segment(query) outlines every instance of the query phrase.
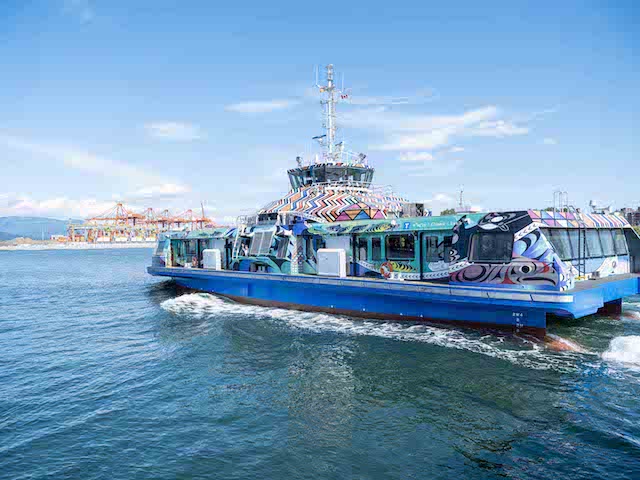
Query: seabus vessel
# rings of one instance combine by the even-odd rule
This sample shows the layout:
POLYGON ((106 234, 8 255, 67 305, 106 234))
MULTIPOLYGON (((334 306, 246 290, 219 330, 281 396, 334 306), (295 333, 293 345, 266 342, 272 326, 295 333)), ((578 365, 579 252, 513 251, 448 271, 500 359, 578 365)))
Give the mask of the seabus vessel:
POLYGON ((326 85, 318 85, 325 118, 323 135, 313 137, 322 146, 322 155, 306 162, 298 156, 296 166, 288 171, 291 191, 252 215, 240 217, 235 227, 160 234, 149 274, 174 278, 178 285, 227 297, 240 302, 371 318, 453 323, 544 335, 548 317, 579 318, 601 311, 620 312, 623 298, 639 293, 640 238, 621 215, 610 213, 583 213, 566 205, 553 211, 535 210, 432 216, 423 204, 411 203, 387 189, 373 185, 374 168, 369 165, 366 155, 348 151, 344 142, 336 142, 336 104, 348 96, 335 85, 333 66, 326 67, 326 85))

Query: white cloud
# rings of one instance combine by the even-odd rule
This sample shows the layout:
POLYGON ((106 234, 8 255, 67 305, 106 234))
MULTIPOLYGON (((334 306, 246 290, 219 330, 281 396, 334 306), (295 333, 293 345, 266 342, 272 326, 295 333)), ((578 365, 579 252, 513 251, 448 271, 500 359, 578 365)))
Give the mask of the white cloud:
POLYGON ((342 120, 345 125, 354 128, 373 129, 382 132, 386 139, 384 143, 371 147, 378 150, 401 151, 433 150, 447 146, 454 138, 463 137, 492 137, 501 138, 509 136, 523 135, 529 132, 528 128, 513 123, 500 118, 501 112, 496 106, 487 106, 482 108, 467 111, 459 115, 421 115, 401 113, 382 107, 356 110, 346 114, 342 120))
POLYGON ((202 139, 204 135, 198 126, 186 123, 172 122, 156 122, 147 124, 144 127, 148 135, 157 139, 173 141, 192 141, 202 139))
POLYGON ((75 16, 80 19, 81 23, 88 23, 92 21, 95 17, 95 13, 91 4, 89 0, 64 0, 64 10, 69 14, 75 16))
POLYGON ((460 153, 465 151, 465 148, 461 147, 455 146, 449 149, 450 154, 451 153, 460 153))
POLYGON ((372 106, 376 105, 380 106, 385 105, 410 105, 424 103, 432 100, 437 97, 435 91, 429 89, 425 89, 417 92, 416 94, 408 96, 355 96, 349 98, 349 103, 353 105, 368 106, 372 106))
POLYGON ((165 183, 142 188, 128 196, 143 197, 168 197, 175 196, 191 192, 190 187, 183 185, 171 183, 165 183))
POLYGON ((557 140, 552 138, 544 138, 542 142, 545 145, 557 145, 557 140))
POLYGON ((529 133, 529 129, 526 127, 522 127, 503 120, 497 120, 493 121, 485 121, 473 126, 463 134, 467 136, 471 136, 492 137, 501 138, 509 136, 522 135, 529 133))
POLYGON ((430 199, 425 200, 422 202, 426 204, 441 203, 450 203, 454 201, 454 200, 450 195, 443 193, 437 193, 430 199))
POLYGON ((40 200, 34 199, 28 196, 20 195, 15 196, 11 196, 5 201, 0 201, 0 215, 7 216, 42 216, 58 218, 67 218, 71 217, 84 218, 96 215, 114 206, 113 202, 106 202, 91 198, 83 199, 70 199, 66 197, 57 197, 40 200))
POLYGON ((396 151, 401 150, 414 150, 418 149, 431 150, 447 145, 451 136, 455 133, 455 129, 451 127, 447 127, 430 131, 425 133, 397 136, 386 143, 373 147, 373 149, 378 150, 396 151))
POLYGON ((400 155, 399 160, 402 162, 428 162, 434 160, 434 156, 427 152, 408 152, 400 155))
POLYGON ((79 148, 39 143, 16 137, 0 134, 0 143, 10 148, 53 160, 69 168, 104 177, 121 179, 140 190, 135 195, 145 191, 145 196, 158 196, 176 195, 190 191, 190 187, 168 180, 162 176, 154 173, 152 169, 136 166, 102 157, 79 148))
POLYGON ((459 169, 462 164, 462 161, 458 159, 433 159, 435 160, 419 163, 421 162, 405 163, 401 166, 404 176, 409 177, 419 178, 422 177, 446 177, 455 173, 459 169))
POLYGON ((454 198, 449 195, 445 193, 436 193, 430 198, 424 199, 420 202, 425 204, 428 209, 432 211, 434 215, 438 215, 444 209, 453 207, 455 204, 454 198))
POLYGON ((243 102, 227 105, 225 108, 226 111, 240 113, 266 113, 278 110, 288 109, 299 104, 299 101, 287 99, 273 99, 275 100, 261 101, 251 101, 243 102))

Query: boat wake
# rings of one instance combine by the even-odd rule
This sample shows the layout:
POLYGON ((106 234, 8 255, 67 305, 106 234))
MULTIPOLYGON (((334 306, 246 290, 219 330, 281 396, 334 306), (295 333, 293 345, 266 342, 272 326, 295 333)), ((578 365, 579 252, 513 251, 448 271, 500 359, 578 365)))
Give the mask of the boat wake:
POLYGON ((636 370, 640 370, 640 336, 620 336, 612 339, 607 350, 602 355, 602 359, 606 361, 618 364, 622 364, 626 367, 636 370))
POLYGON ((420 342, 447 348, 454 348, 508 361, 525 367, 542 370, 575 371, 577 360, 587 353, 580 347, 565 339, 556 336, 557 341, 571 344, 573 348, 550 349, 542 342, 519 336, 491 334, 481 331, 462 330, 424 324, 358 319, 342 316, 239 304, 213 295, 202 293, 192 293, 162 302, 161 307, 169 313, 194 319, 247 316, 283 323, 289 327, 303 332, 318 333, 333 333, 356 336, 375 336, 399 341, 420 342))

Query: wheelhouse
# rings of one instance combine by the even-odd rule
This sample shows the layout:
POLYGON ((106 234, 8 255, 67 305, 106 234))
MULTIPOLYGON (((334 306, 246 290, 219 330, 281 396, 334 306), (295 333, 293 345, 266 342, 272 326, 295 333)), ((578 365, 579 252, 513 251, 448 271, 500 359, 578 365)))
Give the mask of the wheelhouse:
POLYGON ((354 183, 365 187, 371 184, 375 170, 367 165, 360 163, 351 163, 347 164, 337 163, 320 163, 300 167, 288 170, 288 174, 291 186, 291 188, 295 190, 305 186, 328 183, 354 183))

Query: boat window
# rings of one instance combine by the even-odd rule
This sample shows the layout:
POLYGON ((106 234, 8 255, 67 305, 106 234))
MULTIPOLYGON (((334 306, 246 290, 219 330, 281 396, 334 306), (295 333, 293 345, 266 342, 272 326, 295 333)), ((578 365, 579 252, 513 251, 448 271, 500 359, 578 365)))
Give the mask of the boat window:
POLYGON ((357 242, 358 258, 358 260, 367 260, 368 250, 367 239, 363 238, 359 238, 357 242))
POLYGON ((573 258, 577 259, 581 256, 584 256, 584 246, 580 246, 580 240, 579 231, 576 229, 569 229, 568 234, 569 236, 569 240, 571 247, 573 258))
POLYGON ((267 231, 265 232, 256 232, 251 240, 250 248, 249 252, 250 256, 265 255, 269 254, 271 246, 273 235, 273 231, 267 231))
POLYGON ((270 252, 272 244, 273 236, 273 232, 271 231, 267 231, 269 232, 263 232, 262 237, 262 241, 261 241, 259 254, 262 255, 266 255, 270 254, 270 252))
POLYGON ((260 248, 260 244, 262 239, 262 232, 258 232, 260 233, 255 233, 251 240, 250 248, 249 253, 252 256, 256 256, 258 253, 260 248))
POLYGON ((157 244, 156 248, 155 255, 162 255, 167 243, 167 239, 165 238, 159 238, 157 244))
POLYGON ((589 257, 602 257, 602 249, 599 238, 597 229, 587 229, 586 233, 587 253, 589 257))
POLYGON ((614 240, 615 252, 618 255, 624 255, 628 254, 627 243, 623 231, 619 229, 615 229, 617 230, 613 230, 613 236, 614 240))
POLYGON ((303 238, 305 238, 305 246, 306 258, 315 261, 315 257, 314 244, 313 237, 309 236, 303 238))
POLYGON ((413 235, 406 234, 408 235, 391 235, 386 238, 386 260, 413 260, 415 257, 415 239, 413 235))
POLYGON ((569 260, 573 257, 573 254, 570 241, 569 232, 565 229, 547 229, 547 235, 560 259, 564 261, 569 260))
POLYGON ((453 236, 445 236, 444 239, 444 245, 443 260, 448 263, 451 261, 451 253, 453 236))
POLYGON ((277 258, 281 259, 286 258, 287 258, 288 253, 289 239, 288 237, 281 237, 278 241, 278 245, 277 258))
POLYGON ((194 255, 196 254, 196 250, 197 240, 189 240, 185 242, 186 244, 186 254, 189 255, 194 255))
POLYGON ((470 251, 470 260, 473 262, 498 263, 508 263, 512 260, 513 244, 513 234, 506 232, 477 232, 472 237, 470 251))
POLYGON ((443 244, 440 249, 438 246, 438 236, 429 236, 425 238, 425 246, 426 244, 425 258, 424 256, 426 262, 437 262, 442 259, 442 251, 443 244))
POLYGON ((610 229, 599 229, 599 234, 603 250, 604 256, 615 256, 615 250, 613 238, 612 233, 610 229))
POLYGON ((381 239, 379 238, 372 238, 371 241, 371 260, 374 261, 378 261, 382 260, 382 250, 381 239))

